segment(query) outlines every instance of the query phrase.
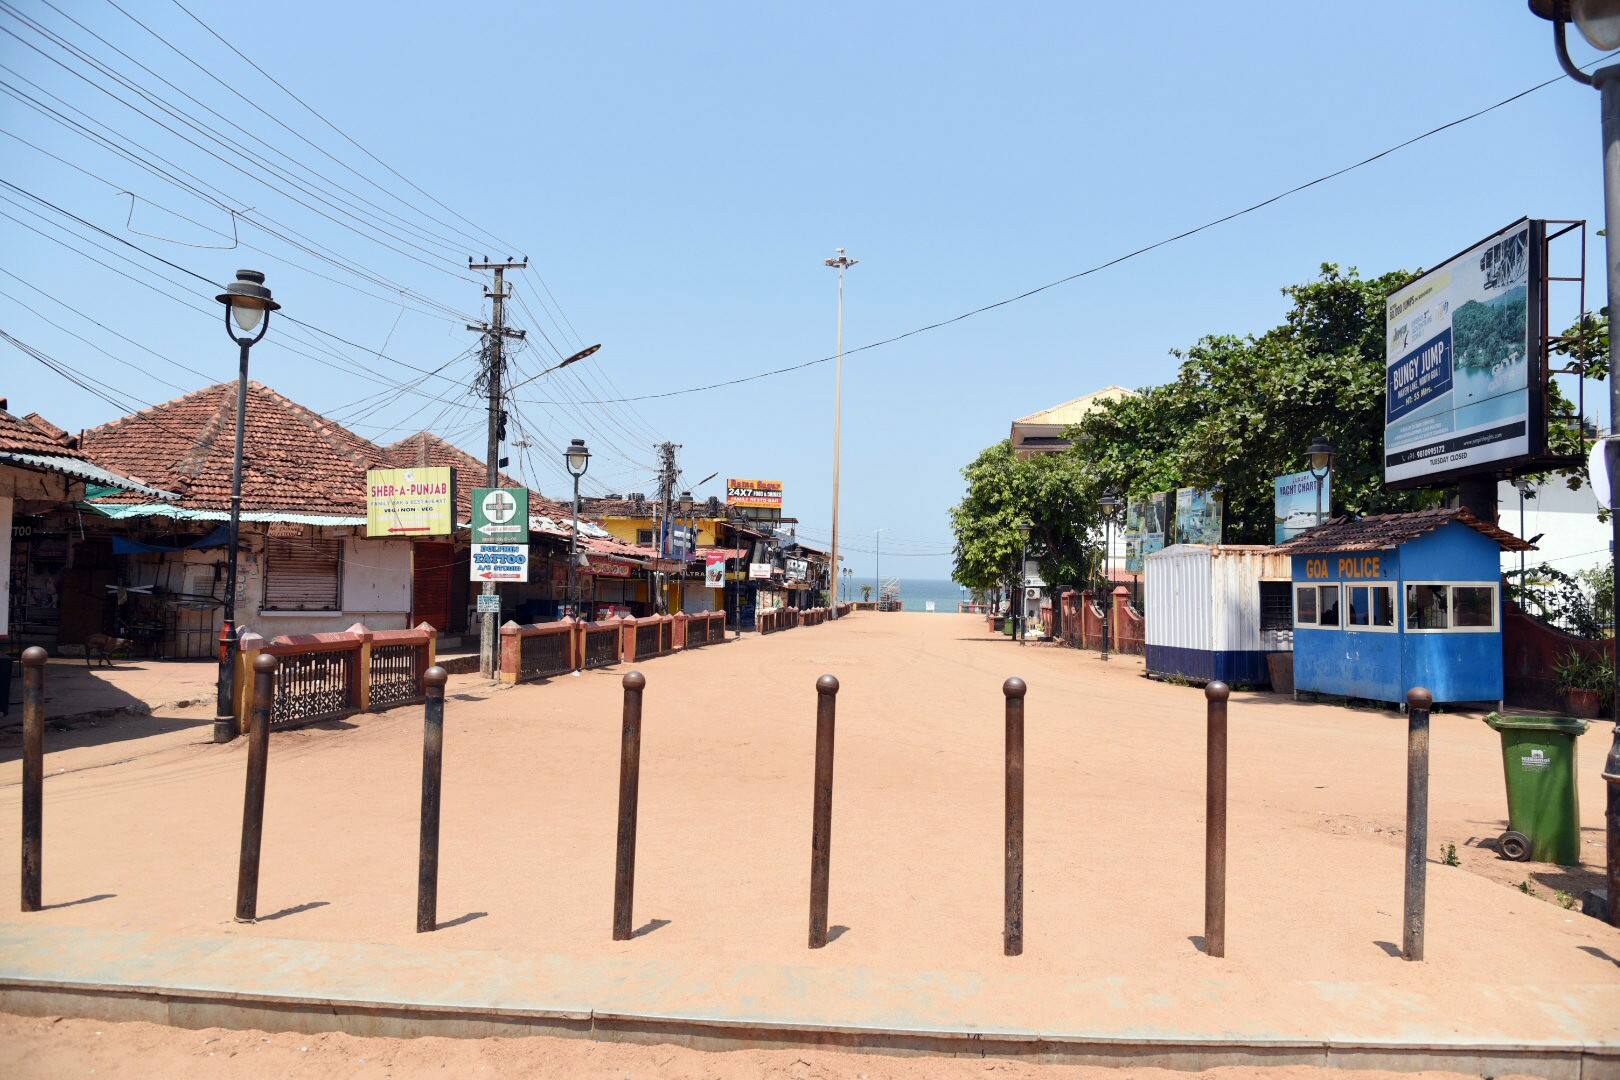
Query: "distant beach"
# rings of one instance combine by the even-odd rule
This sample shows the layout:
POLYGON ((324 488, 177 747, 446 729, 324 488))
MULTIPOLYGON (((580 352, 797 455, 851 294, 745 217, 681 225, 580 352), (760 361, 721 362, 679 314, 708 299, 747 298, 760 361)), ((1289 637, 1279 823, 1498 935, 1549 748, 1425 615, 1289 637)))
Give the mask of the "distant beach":
MULTIPOLYGON (((928 579, 904 579, 900 580, 901 599, 904 611, 927 611, 927 601, 934 601, 936 613, 956 613, 959 601, 967 598, 960 586, 955 581, 928 579)), ((870 578, 863 582, 859 580, 853 582, 849 595, 853 600, 862 600, 861 585, 874 586, 873 599, 876 599, 875 587, 870 578)))

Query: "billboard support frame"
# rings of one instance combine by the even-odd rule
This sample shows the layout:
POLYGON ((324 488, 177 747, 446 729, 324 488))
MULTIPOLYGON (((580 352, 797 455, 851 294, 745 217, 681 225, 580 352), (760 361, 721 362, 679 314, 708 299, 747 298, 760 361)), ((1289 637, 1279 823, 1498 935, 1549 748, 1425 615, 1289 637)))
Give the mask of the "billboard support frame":
MULTIPOLYGON (((1555 338, 1549 335, 1547 322, 1548 278, 1548 242, 1585 223, 1521 217, 1442 260, 1411 279, 1404 290, 1452 264, 1465 255, 1524 226, 1528 228, 1526 309, 1526 394, 1527 402, 1526 437, 1530 453, 1396 480, 1386 479, 1389 467, 1387 440, 1383 450, 1384 489, 1391 491, 1449 486, 1470 477, 1506 477, 1570 466, 1581 459, 1560 457, 1548 454, 1548 384, 1554 372, 1549 368, 1550 347, 1555 338), (1548 224, 1565 226, 1549 238, 1548 224)), ((1584 265, 1582 261, 1581 295, 1584 302, 1584 265)), ((1385 354, 1386 380, 1391 359, 1385 354)), ((1388 420, 1386 387, 1386 441, 1388 420)), ((1584 227, 1581 232, 1584 257, 1584 227)), ((1386 321, 1386 347, 1389 328, 1386 321)))

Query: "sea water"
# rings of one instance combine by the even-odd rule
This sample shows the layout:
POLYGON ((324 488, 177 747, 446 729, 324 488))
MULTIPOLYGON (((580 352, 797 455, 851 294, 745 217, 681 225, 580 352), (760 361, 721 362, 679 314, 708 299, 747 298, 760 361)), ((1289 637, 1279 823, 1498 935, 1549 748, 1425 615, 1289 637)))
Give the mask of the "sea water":
MULTIPOLYGON (((959 602, 969 598, 958 584, 949 580, 902 578, 899 582, 903 611, 926 611, 929 600, 934 603, 936 613, 957 613, 959 602)), ((876 585, 869 579, 864 582, 853 580, 848 598, 856 600, 862 599, 860 588, 862 584, 872 587, 873 601, 877 599, 876 585)))

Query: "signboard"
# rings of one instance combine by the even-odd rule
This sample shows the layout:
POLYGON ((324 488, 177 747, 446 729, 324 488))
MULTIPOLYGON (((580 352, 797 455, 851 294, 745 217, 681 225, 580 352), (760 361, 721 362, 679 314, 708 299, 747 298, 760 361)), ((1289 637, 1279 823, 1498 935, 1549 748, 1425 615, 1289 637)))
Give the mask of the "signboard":
POLYGON ((695 547, 695 530, 686 526, 675 525, 670 527, 669 534, 669 556, 678 559, 686 559, 690 557, 695 547))
POLYGON ((707 588, 724 588, 726 579, 726 572, 725 568, 726 556, 724 552, 717 552, 706 555, 704 582, 707 588))
POLYGON ((1148 498, 1146 509, 1146 513, 1143 519, 1141 552, 1144 557, 1166 546, 1169 518, 1170 492, 1155 492, 1148 498))
POLYGON ((1222 505, 1223 497, 1220 491, 1207 491, 1191 488, 1180 488, 1176 493, 1175 542, 1179 544, 1216 545, 1220 543, 1222 528, 1222 505))
POLYGON ((595 556, 588 556, 588 568, 590 574, 600 577, 620 577, 627 578, 631 576, 631 567, 627 564, 595 556))
POLYGON ((1127 499, 1124 532, 1125 556, 1125 568, 1128 573, 1138 574, 1143 572, 1142 553, 1142 543, 1145 526, 1150 514, 1150 506, 1149 499, 1127 499))
POLYGON ((781 510, 783 501, 783 487, 781 481, 749 479, 727 479, 727 503, 732 506, 764 508, 781 510))
POLYGON ((497 593, 479 593, 476 597, 476 611, 480 614, 490 613, 499 615, 501 611, 501 596, 497 593))
MULTIPOLYGON (((1283 543, 1317 524, 1317 479, 1308 471, 1279 476, 1274 479, 1274 543, 1283 543)), ((1331 471, 1321 481, 1321 512, 1323 521, 1331 514, 1331 471)))
POLYGON ((809 572, 809 565, 808 560, 796 558, 786 558, 785 563, 785 571, 788 578, 800 581, 807 581, 809 572))
POLYGON ((524 488, 474 488, 472 495, 471 533, 474 542, 502 542, 526 544, 529 540, 529 491, 524 488))
POLYGON ((1440 483, 1464 475, 1502 472, 1513 463, 1541 457, 1545 451, 1545 420, 1541 406, 1542 363, 1540 328, 1544 221, 1521 220, 1423 275, 1390 295, 1386 303, 1386 365, 1385 484, 1398 487, 1440 483))
POLYGON ((749 580, 770 580, 772 577, 773 566, 768 563, 749 563, 749 580))
POLYGON ((454 470, 448 467, 424 467, 408 469, 380 469, 367 471, 367 537, 386 537, 451 535, 454 523, 454 470))
POLYGON ((470 549, 470 577, 471 581, 522 582, 527 581, 529 552, 528 544, 486 543, 473 543, 470 549))

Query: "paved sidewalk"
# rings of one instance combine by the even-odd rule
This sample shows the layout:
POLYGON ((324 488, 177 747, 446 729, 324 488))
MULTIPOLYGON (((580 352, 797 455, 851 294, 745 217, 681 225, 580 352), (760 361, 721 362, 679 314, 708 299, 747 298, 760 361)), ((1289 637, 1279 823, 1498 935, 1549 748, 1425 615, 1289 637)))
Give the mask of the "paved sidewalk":
POLYGON ((1259 1062, 1522 1072, 1542 1076, 1594 1077, 1620 1071, 1620 981, 1598 986, 1477 985, 1430 991, 1363 981, 1290 980, 1257 987, 1221 972, 1222 964, 1175 984, 1081 973, 1055 980, 1019 974, 1009 963, 996 972, 822 967, 772 962, 745 965, 708 980, 681 964, 632 948, 603 948, 591 957, 240 937, 190 937, 15 924, 0 927, 0 1009, 31 1015, 88 1010, 105 1019, 136 1019, 185 1027, 264 1025, 274 1030, 467 1036, 523 1032, 655 1036, 681 1042, 755 1044, 779 1041, 995 1054, 1041 1051, 1079 1062, 1128 1061, 1184 1068, 1259 1062), (1527 1010, 1539 1014, 1535 1037, 1525 1037, 1527 1010))

